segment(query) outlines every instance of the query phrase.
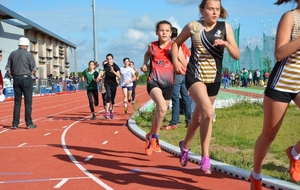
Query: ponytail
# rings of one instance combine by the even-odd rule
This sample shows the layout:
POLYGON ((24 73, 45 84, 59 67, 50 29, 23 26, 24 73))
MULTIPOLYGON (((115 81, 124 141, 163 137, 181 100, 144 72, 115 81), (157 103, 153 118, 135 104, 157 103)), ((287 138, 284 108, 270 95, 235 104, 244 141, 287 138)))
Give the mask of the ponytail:
MULTIPOLYGON (((292 0, 277 0, 277 2, 273 4, 278 5, 282 5, 280 4, 291 2, 292 0)), ((296 2, 297 4, 297 0, 294 0, 296 2)))

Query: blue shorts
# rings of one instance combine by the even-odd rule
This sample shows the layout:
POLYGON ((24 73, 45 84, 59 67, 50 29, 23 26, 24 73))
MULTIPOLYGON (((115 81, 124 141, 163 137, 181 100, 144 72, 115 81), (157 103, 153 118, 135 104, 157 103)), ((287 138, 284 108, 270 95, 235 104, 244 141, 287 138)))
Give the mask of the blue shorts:
POLYGON ((123 88, 127 88, 128 91, 132 91, 133 87, 134 86, 122 86, 122 90, 123 88))

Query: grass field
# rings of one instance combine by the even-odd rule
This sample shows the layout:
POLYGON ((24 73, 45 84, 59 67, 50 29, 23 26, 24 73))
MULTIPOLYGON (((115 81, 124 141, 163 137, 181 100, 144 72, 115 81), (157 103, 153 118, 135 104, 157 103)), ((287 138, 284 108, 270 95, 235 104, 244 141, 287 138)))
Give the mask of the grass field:
MULTIPOLYGON (((262 129, 263 111, 261 102, 250 102, 245 99, 240 101, 231 107, 216 109, 217 118, 213 125, 213 131, 210 152, 211 159, 226 163, 243 169, 252 170, 253 164, 253 152, 255 142, 262 129)), ((291 104, 288 109, 287 113, 280 130, 270 149, 263 166, 263 174, 291 182, 288 172, 289 163, 285 152, 286 148, 294 144, 299 140, 300 132, 298 128, 300 124, 299 115, 300 117, 300 111, 295 105, 291 104)), ((180 140, 184 139, 186 131, 184 120, 184 116, 180 115, 180 120, 181 122, 176 130, 162 130, 160 134, 160 138, 165 141, 176 146, 180 140)), ((136 124, 142 129, 147 132, 149 131, 152 122, 154 110, 141 112, 138 116, 135 117, 136 124)), ((196 136, 191 147, 191 151, 200 155, 200 142, 199 135, 196 136)), ((169 110, 164 120, 163 125, 167 125, 171 119, 171 111, 169 110)))

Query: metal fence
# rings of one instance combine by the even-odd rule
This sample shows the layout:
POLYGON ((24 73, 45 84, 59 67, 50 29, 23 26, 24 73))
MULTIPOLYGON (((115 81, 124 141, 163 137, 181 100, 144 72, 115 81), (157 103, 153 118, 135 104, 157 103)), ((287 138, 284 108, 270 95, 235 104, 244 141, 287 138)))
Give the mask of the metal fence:
MULTIPOLYGON (((46 79, 34 79, 33 82, 33 95, 41 95, 41 96, 49 94, 53 94, 57 93, 74 91, 81 90, 85 90, 86 84, 87 83, 80 80, 78 83, 74 84, 69 80, 65 80, 61 82, 59 81, 53 81, 46 79)), ((10 97, 14 97, 13 82, 13 78, 12 80, 6 79, 4 79, 4 89, 3 93, 5 94, 6 98, 10 97)))

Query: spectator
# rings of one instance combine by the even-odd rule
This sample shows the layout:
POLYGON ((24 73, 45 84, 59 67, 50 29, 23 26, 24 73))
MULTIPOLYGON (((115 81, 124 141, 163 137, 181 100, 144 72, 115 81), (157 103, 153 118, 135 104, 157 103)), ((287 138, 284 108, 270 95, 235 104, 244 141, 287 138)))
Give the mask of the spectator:
MULTIPOLYGON (((179 75, 175 75, 174 79, 174 83, 172 97, 172 117, 170 122, 168 126, 163 127, 162 129, 176 129, 179 122, 179 118, 181 107, 184 111, 185 117, 185 124, 187 128, 191 118, 191 100, 188 94, 185 84, 185 74, 181 74, 179 75), (182 107, 180 103, 180 102, 182 102, 182 107)), ((189 60, 190 54, 189 50, 185 44, 181 44, 183 45, 181 47, 187 61, 189 60)), ((172 31, 171 40, 173 41, 177 38, 178 32, 177 28, 173 27, 172 26, 172 31)))
POLYGON ((13 116, 12 129, 17 129, 19 125, 20 119, 20 111, 22 99, 22 96, 24 96, 25 106, 25 122, 28 129, 36 128, 37 126, 33 124, 32 117, 31 118, 32 110, 32 103, 33 87, 33 83, 31 75, 35 73, 37 69, 35 61, 33 55, 29 52, 27 50, 29 46, 29 40, 22 36, 19 40, 19 49, 12 52, 9 56, 7 64, 5 69, 13 76, 14 83, 13 86, 15 96, 14 99, 14 107, 13 116))
POLYGON ((260 84, 260 72, 257 68, 256 73, 256 85, 259 86, 260 84))
POLYGON ((266 71, 264 74, 265 80, 266 85, 268 82, 269 77, 269 73, 266 71))

